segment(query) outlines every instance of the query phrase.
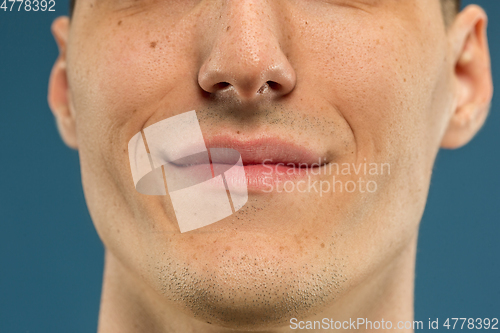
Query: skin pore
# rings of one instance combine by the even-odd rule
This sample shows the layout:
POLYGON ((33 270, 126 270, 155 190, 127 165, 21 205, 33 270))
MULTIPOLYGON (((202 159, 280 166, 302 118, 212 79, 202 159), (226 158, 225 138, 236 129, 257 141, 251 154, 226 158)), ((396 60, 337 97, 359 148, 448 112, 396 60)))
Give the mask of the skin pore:
MULTIPOLYGON (((289 319, 307 320, 363 318, 396 322, 413 319, 413 280, 418 228, 424 209, 434 161, 440 147, 457 148, 471 140, 486 119, 493 91, 486 33, 486 13, 477 6, 468 6, 446 28, 439 0, 213 0, 77 0, 72 20, 57 18, 52 27, 60 52, 49 82, 49 102, 64 142, 79 151, 84 191, 91 217, 107 251, 98 332, 177 332, 290 331, 289 319), (377 191, 277 192, 251 191, 248 202, 241 210, 216 224, 180 234, 169 196, 147 196, 136 192, 131 177, 127 148, 129 138, 149 125, 190 110, 196 110, 206 143, 222 136, 236 142, 275 139, 293 143, 324 159, 323 171, 333 164, 390 164, 390 174, 362 174, 363 182, 376 181, 377 191)), ((341 182, 356 182, 360 176, 353 173, 336 175, 341 182)), ((314 176, 315 181, 332 180, 327 172, 314 176)))

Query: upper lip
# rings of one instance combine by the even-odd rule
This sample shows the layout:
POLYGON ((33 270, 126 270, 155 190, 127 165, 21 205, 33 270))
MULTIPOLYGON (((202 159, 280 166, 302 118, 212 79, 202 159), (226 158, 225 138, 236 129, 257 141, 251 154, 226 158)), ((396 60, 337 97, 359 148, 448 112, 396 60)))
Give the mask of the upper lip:
POLYGON ((205 143, 208 148, 230 148, 236 150, 241 154, 243 165, 271 164, 282 164, 289 167, 299 167, 303 168, 318 167, 327 163, 326 158, 322 155, 307 148, 302 145, 276 137, 265 137, 246 139, 245 140, 228 136, 219 135, 213 137, 205 138, 205 143))

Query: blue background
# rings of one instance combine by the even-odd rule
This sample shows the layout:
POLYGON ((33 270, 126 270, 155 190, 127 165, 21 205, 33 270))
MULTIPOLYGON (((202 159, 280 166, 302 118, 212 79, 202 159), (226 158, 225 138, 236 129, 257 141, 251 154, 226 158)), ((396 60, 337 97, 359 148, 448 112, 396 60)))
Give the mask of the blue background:
MULTIPOLYGON (((77 153, 64 146, 58 135, 53 117, 47 105, 46 90, 51 67, 57 56, 57 48, 50 33, 50 25, 54 17, 67 14, 67 2, 57 1, 56 12, 0 12, 0 147, 2 156, 0 162, 0 317, 0 332, 91 332, 96 331, 103 269, 103 247, 94 229, 84 201, 77 153)), ((416 286, 416 319, 427 323, 428 318, 465 317, 500 317, 500 178, 499 173, 500 109, 498 93, 494 98, 491 115, 485 127, 471 144, 457 151, 442 151, 438 157, 427 207, 422 223, 418 251, 416 286)), ((500 0, 475 1, 485 8, 490 16, 489 34, 495 82, 500 80, 500 20, 500 0)))

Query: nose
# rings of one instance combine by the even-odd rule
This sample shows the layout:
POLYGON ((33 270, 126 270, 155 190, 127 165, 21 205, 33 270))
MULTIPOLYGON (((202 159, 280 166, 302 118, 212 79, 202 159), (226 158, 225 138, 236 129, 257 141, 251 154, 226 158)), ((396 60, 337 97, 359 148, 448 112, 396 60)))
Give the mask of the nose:
POLYGON ((266 97, 275 99, 288 94, 294 89, 296 82, 296 73, 280 46, 279 37, 280 33, 279 29, 280 25, 272 7, 266 0, 237 0, 233 1, 225 1, 220 13, 218 22, 208 22, 217 26, 216 30, 211 33, 213 39, 208 44, 208 51, 198 73, 198 85, 205 91, 215 96, 232 95, 243 102, 252 102, 266 97))

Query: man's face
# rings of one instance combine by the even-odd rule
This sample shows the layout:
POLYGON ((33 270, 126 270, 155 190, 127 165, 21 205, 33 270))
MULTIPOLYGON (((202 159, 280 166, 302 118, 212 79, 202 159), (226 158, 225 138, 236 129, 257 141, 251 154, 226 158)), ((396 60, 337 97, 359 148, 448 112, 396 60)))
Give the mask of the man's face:
POLYGON ((251 0, 243 1, 143 0, 78 0, 71 27, 67 52, 69 94, 75 119, 84 189, 92 219, 107 249, 131 272, 159 294, 168 304, 204 321, 229 327, 258 327, 283 323, 292 318, 318 313, 367 284, 382 286, 382 277, 410 263, 397 263, 401 253, 407 253, 416 241, 418 224, 423 212, 433 164, 453 106, 451 63, 439 0, 326 0, 251 0), (181 234, 168 196, 146 196, 134 190, 127 148, 130 137, 151 124, 191 110, 196 110, 207 146, 225 146, 239 148, 258 163, 265 157, 254 152, 262 150, 274 161, 309 163, 322 159, 321 175, 291 177, 287 191, 278 185, 269 193, 259 183, 261 174, 250 176, 249 201, 241 210, 223 220, 203 228, 181 234), (334 175, 338 182, 335 189, 320 194, 318 186, 310 188, 308 182, 332 181, 334 175), (333 164, 344 170, 349 163, 350 171, 337 172, 333 164), (286 150, 304 153, 292 157, 286 150))

